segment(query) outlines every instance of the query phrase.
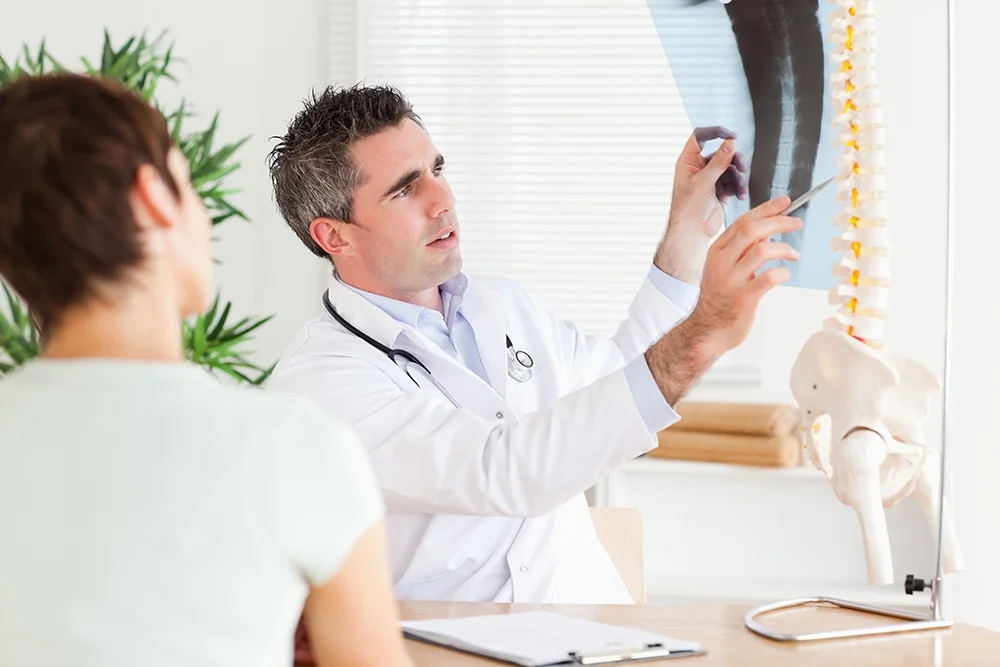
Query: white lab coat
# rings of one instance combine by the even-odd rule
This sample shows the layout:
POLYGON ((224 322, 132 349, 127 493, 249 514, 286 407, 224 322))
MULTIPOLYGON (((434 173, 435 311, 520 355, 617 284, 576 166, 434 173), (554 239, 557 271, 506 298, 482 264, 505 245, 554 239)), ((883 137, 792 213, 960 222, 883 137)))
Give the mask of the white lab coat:
POLYGON ((412 352, 463 407, 459 410, 418 372, 419 387, 383 354, 348 332, 324 311, 300 330, 275 369, 267 388, 307 395, 350 424, 366 446, 386 503, 388 548, 397 599, 585 603, 629 603, 633 602, 595 533, 583 492, 619 465, 655 447, 656 435, 648 430, 633 399, 622 368, 688 314, 645 279, 614 337, 590 336, 551 314, 516 283, 503 279, 471 279, 461 308, 473 328, 489 385, 416 330, 397 321, 339 282, 330 287, 330 301, 347 321, 383 344, 412 352), (522 383, 507 376, 505 333, 534 359, 531 378, 522 383))

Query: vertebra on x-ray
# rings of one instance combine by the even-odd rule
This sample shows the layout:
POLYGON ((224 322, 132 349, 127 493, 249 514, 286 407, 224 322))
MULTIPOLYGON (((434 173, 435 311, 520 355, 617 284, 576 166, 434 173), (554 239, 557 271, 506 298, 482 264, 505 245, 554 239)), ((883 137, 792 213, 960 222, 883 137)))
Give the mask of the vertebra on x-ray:
POLYGON ((822 33, 818 15, 818 0, 737 0, 726 5, 741 58, 752 102, 755 132, 749 184, 751 206, 756 206, 772 197, 786 194, 795 198, 811 188, 822 126, 824 98, 824 54, 822 33))

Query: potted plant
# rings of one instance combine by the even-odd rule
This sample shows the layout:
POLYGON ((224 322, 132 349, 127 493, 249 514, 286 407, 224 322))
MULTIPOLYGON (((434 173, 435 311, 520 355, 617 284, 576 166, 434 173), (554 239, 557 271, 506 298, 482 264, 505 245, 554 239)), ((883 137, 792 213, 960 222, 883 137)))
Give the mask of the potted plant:
MULTIPOLYGON (((215 114, 205 129, 191 130, 186 122, 193 115, 185 99, 169 109, 164 107, 156 95, 158 86, 165 81, 176 82, 170 68, 174 62, 172 46, 164 48, 161 37, 150 41, 143 35, 130 37, 117 47, 113 46, 109 34, 105 30, 100 61, 94 64, 86 57, 81 58, 82 73, 116 79, 158 108, 167 121, 175 142, 190 162, 192 184, 202 198, 215 226, 233 218, 249 220, 228 198, 238 191, 225 187, 225 180, 241 166, 233 158, 249 137, 221 146, 215 146, 219 114, 215 114)), ((243 383, 259 385, 268 377, 273 367, 264 368, 249 360, 247 348, 256 330, 271 319, 246 317, 236 320, 231 315, 231 303, 223 302, 218 294, 213 305, 206 313, 184 322, 181 332, 187 359, 203 366, 211 373, 243 383)), ((41 336, 29 312, 8 287, 1 282, 7 313, 0 303, 0 377, 41 353, 41 336)), ((67 70, 47 51, 44 40, 35 52, 25 45, 12 64, 0 56, 0 89, 21 75, 67 70)))

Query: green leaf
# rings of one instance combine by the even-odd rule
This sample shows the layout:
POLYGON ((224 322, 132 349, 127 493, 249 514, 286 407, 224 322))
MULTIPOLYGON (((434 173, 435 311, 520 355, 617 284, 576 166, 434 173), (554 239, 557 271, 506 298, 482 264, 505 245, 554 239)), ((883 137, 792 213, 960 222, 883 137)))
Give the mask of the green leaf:
POLYGON ((45 56, 54 70, 59 71, 66 71, 67 68, 54 58, 51 53, 46 52, 45 56))
POLYGON ((217 369, 243 382, 251 383, 252 381, 244 374, 234 369, 231 365, 225 364, 210 363, 209 366, 217 369))
POLYGON ((17 69, 11 67, 4 58, 0 55, 0 87, 6 86, 17 78, 18 74, 17 69))
POLYGON ((220 300, 220 295, 217 293, 209 310, 204 314, 205 318, 208 322, 212 322, 215 318, 218 307, 220 300))
MULTIPOLYGON (((200 188, 206 183, 217 181, 223 178, 236 170, 241 165, 237 164, 232 164, 209 171, 205 171, 192 178, 192 185, 196 190, 200 188)), ((216 194, 213 193, 213 196, 218 196, 222 193, 216 194)))
POLYGON ((260 386, 271 376, 275 368, 276 368, 277 362, 275 362, 269 367, 261 372, 258 378, 254 380, 253 384, 260 386))
POLYGON ((269 316, 259 320, 246 328, 238 331, 238 333, 233 332, 235 336, 245 336, 254 331, 271 320, 273 316, 269 316))
POLYGON ((104 41, 102 53, 102 57, 100 71, 103 73, 107 73, 112 66, 113 61, 115 57, 115 53, 111 46, 110 36, 107 30, 105 28, 104 35, 104 41))
POLYGON ((207 341, 205 333, 205 321, 204 316, 199 315, 197 318, 194 330, 194 350, 197 355, 203 355, 207 346, 207 341))
POLYGON ((16 313, 20 306, 20 305, 15 299, 12 292, 5 283, 0 283, 2 286, 6 296, 8 308, 12 314, 16 313))
MULTIPOLYGON (((223 330, 224 330, 225 324, 231 309, 231 303, 227 303, 218 321, 213 328, 208 337, 212 339, 217 339, 223 330)), ((211 322, 214 316, 215 307, 213 305, 212 313, 208 316, 208 320, 211 322)))

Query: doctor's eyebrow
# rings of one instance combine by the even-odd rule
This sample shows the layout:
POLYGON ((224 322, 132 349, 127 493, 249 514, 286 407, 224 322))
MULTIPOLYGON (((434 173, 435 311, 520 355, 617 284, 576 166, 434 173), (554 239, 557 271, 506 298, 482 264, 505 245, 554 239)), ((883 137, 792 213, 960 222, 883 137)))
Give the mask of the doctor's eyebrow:
MULTIPOLYGON (((383 199, 401 190, 419 178, 423 172, 422 168, 408 172, 398 179, 381 197, 383 199)), ((438 154, 435 159, 433 168, 436 170, 444 166, 445 161, 442 155, 438 154)))

